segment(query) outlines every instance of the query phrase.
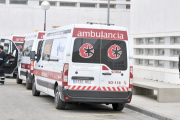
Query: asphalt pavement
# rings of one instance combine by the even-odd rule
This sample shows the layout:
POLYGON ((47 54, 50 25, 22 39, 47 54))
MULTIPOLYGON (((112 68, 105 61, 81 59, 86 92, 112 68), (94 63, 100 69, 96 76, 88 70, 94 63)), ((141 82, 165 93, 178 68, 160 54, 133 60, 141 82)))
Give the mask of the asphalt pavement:
POLYGON ((23 80, 23 84, 16 84, 16 80, 12 78, 6 78, 6 80, 5 85, 0 85, 0 120, 102 120, 152 120, 156 120, 155 119, 138 112, 125 108, 122 112, 114 111, 113 110, 111 106, 111 105, 89 104, 78 104, 80 103, 67 104, 66 109, 67 110, 59 110, 55 109, 54 104, 54 98, 48 95, 43 93, 38 97, 36 97, 32 96, 31 90, 26 90, 25 86, 25 82, 23 80))

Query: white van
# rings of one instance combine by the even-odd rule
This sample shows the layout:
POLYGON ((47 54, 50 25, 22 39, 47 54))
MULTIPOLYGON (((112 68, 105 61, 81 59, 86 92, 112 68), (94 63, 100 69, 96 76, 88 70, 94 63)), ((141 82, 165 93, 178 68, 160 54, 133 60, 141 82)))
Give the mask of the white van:
POLYGON ((26 82, 26 87, 27 89, 31 89, 32 87, 33 73, 34 63, 36 61, 31 61, 30 58, 30 52, 32 48, 33 48, 33 49, 36 53, 37 54, 38 54, 37 51, 39 49, 38 47, 42 45, 43 41, 43 39, 42 41, 44 34, 45 36, 45 32, 33 32, 35 33, 28 34, 26 35, 25 40, 23 47, 22 54, 20 59, 20 63, 18 67, 18 74, 16 80, 17 84, 22 84, 22 80, 25 80, 26 82))
MULTIPOLYGON (((55 107, 58 109, 65 109, 66 103, 77 102, 85 102, 107 104, 112 104, 113 109, 119 111, 123 109, 125 103, 129 103, 131 101, 132 93, 132 65, 130 57, 130 50, 128 32, 126 28, 112 26, 79 24, 75 24, 55 29, 56 30, 47 31, 44 39, 43 48, 38 50, 42 53, 40 60, 36 64, 34 70, 35 79, 34 80, 32 91, 33 96, 39 96, 41 91, 55 97, 55 107)), ((31 59, 33 60, 35 59, 33 49, 31 59)))

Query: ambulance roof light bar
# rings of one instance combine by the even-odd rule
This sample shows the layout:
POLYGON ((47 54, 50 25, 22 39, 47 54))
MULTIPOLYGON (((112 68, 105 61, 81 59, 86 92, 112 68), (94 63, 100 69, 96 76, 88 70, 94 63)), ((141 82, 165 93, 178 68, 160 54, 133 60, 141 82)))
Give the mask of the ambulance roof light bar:
POLYGON ((89 22, 86 23, 91 25, 95 24, 106 25, 110 26, 111 25, 115 25, 113 24, 101 23, 89 22))

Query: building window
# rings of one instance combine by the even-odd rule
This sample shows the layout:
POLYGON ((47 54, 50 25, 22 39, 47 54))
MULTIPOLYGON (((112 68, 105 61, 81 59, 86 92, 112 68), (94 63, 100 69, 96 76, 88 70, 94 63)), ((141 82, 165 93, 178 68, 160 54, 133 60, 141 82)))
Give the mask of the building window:
POLYGON ((136 44, 140 45, 144 44, 144 40, 141 38, 137 38, 136 40, 136 44))
POLYGON ((178 62, 173 62, 172 67, 176 69, 178 68, 178 62))
POLYGON ((164 67, 164 61, 157 61, 157 66, 160 67, 164 67))
POLYGON ((27 4, 27 0, 10 0, 10 4, 27 4))
POLYGON ((174 37, 174 43, 176 44, 180 44, 180 37, 174 37))
POLYGON ((52 6, 56 6, 56 2, 54 1, 49 1, 51 7, 52 6))
POLYGON ((136 49, 136 54, 138 55, 142 55, 143 53, 143 49, 136 49))
POLYGON ((147 60, 148 67, 149 66, 153 66, 153 60, 147 60))
POLYGON ((0 0, 0 4, 3 3, 5 3, 5 0, 0 0))
POLYGON ((60 6, 67 7, 76 7, 76 3, 64 2, 60 2, 60 6))
POLYGON ((158 55, 164 55, 164 50, 162 49, 158 49, 158 55))
POLYGON ((173 52, 173 56, 177 56, 180 55, 180 50, 176 49, 178 50, 174 49, 173 52))
POLYGON ((130 9, 130 5, 128 3, 126 6, 126 9, 130 9))
POLYGON ((164 38, 159 38, 158 40, 158 44, 164 44, 165 42, 164 38))
POLYGON ((80 3, 80 7, 86 7, 95 8, 97 6, 94 4, 90 4, 84 3, 80 3))
POLYGON ((139 65, 143 65, 143 59, 136 59, 136 64, 139 65))
MULTIPOLYGON (((100 8, 108 8, 108 5, 106 4, 100 4, 100 8)), ((113 6, 111 3, 110 8, 115 8, 115 7, 114 3, 113 6)))
POLYGON ((148 49, 147 52, 148 55, 153 55, 153 49, 148 49))
MULTIPOLYGON (((98 0, 100 1, 109 1, 107 0, 98 0)), ((117 1, 115 0, 109 0, 112 1, 117 1)), ((94 1, 98 1, 96 0, 94 0, 94 1)), ((91 0, 89 0, 91 1, 93 1, 91 0)))
POLYGON ((148 38, 147 41, 148 44, 153 44, 154 42, 155 41, 151 38, 148 38))

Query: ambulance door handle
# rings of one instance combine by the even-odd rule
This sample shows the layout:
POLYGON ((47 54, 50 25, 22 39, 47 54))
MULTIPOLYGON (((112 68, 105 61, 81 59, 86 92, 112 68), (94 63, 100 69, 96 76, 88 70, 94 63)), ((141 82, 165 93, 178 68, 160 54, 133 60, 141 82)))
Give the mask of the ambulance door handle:
POLYGON ((42 66, 41 66, 42 68, 44 67, 42 66))
POLYGON ((40 65, 37 66, 40 67, 40 65))
POLYGON ((111 73, 102 73, 102 75, 111 75, 111 73))

